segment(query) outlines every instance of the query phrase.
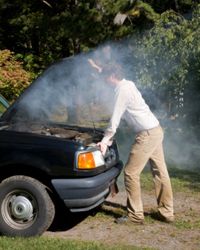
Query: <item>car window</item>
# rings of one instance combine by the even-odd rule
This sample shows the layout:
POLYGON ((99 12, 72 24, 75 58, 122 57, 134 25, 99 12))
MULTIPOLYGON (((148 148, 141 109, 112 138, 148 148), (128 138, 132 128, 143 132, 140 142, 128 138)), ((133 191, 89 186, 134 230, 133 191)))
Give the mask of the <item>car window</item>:
POLYGON ((1 103, 0 104, 0 116, 6 111, 6 107, 1 103))
POLYGON ((9 106, 8 102, 0 95, 0 118, 5 111, 6 111, 9 106))

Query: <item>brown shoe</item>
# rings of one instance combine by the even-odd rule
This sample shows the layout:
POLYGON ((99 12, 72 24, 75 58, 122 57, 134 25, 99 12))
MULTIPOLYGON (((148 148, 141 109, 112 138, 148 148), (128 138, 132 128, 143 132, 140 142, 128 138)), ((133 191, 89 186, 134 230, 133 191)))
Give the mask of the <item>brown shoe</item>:
POLYGON ((164 221, 164 222, 168 223, 172 223, 176 220, 174 220, 174 216, 170 216, 172 217, 168 217, 166 218, 165 216, 164 221))
POLYGON ((159 212, 152 214, 152 216, 151 217, 157 220, 167 223, 173 223, 174 221, 174 216, 167 217, 163 216, 160 212, 159 212))
POLYGON ((115 220, 115 223, 120 224, 135 223, 133 224, 143 225, 144 224, 144 220, 133 221, 127 216, 123 216, 118 218, 115 220))

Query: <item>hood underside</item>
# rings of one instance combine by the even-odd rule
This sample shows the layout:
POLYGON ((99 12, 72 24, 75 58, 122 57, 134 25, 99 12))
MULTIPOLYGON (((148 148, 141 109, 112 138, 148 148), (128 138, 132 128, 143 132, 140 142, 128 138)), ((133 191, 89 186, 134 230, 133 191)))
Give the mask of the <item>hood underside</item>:
POLYGON ((100 75, 97 75, 92 71, 87 62, 87 57, 81 55, 71 58, 66 58, 52 65, 26 89, 22 95, 18 98, 4 114, 0 119, 13 124, 16 123, 33 123, 36 121, 41 124, 48 123, 62 123, 66 125, 73 125, 87 127, 91 127, 104 128, 109 120, 110 110, 112 106, 109 102, 112 98, 109 98, 109 88, 104 89, 104 82, 100 75))

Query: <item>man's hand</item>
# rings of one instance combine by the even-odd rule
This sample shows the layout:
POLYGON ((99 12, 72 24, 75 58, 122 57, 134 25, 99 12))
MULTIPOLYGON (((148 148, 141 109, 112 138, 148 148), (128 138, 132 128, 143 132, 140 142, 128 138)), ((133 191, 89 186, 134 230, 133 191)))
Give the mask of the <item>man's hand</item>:
POLYGON ((94 62, 95 61, 89 58, 88 61, 93 68, 95 68, 100 74, 102 72, 102 68, 94 62))
POLYGON ((98 142, 97 145, 98 146, 100 147, 100 151, 101 151, 104 156, 106 152, 108 146, 104 143, 102 142, 98 142))

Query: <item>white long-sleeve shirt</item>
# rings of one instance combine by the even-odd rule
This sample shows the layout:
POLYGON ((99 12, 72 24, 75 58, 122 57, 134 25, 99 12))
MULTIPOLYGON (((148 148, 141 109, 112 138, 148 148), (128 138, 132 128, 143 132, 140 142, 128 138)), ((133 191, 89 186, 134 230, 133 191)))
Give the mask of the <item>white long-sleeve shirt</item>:
POLYGON ((108 145, 112 145, 112 139, 119 125, 122 115, 123 115, 128 119, 130 123, 133 127, 136 133, 142 131, 151 129, 158 126, 159 122, 149 108, 149 107, 145 102, 141 94, 133 82, 123 79, 117 85, 115 89, 115 103, 113 113, 108 127, 105 132, 102 142, 108 145))

